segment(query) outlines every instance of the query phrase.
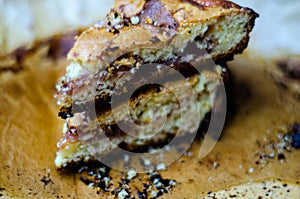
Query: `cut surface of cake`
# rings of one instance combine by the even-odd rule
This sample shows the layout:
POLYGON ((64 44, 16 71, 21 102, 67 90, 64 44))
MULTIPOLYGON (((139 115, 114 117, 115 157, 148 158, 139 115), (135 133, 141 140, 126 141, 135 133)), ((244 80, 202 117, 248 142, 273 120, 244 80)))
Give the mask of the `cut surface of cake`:
POLYGON ((66 167, 71 164, 95 160, 96 155, 106 154, 119 147, 130 149, 141 146, 149 146, 170 140, 174 137, 196 132, 200 122, 212 108, 217 99, 217 91, 227 70, 223 64, 218 65, 211 62, 222 63, 232 59, 234 54, 241 53, 246 48, 255 19, 258 15, 251 9, 242 7, 227 1, 190 0, 190 1, 151 0, 138 2, 122 1, 117 1, 114 8, 107 16, 105 20, 98 21, 89 29, 80 35, 68 56, 70 63, 66 69, 66 74, 60 80, 57 86, 57 100, 60 107, 59 116, 66 120, 63 130, 63 137, 58 144, 58 150, 55 162, 57 168, 66 167), (126 130, 119 125, 130 122, 137 125, 126 130), (144 67, 153 65, 149 71, 143 72, 144 67), (169 66, 171 70, 163 70, 164 66, 169 66), (136 92, 130 93, 131 88, 136 88, 136 92), (180 78, 173 78, 180 72, 180 78), (200 67, 204 65, 209 67, 200 67))

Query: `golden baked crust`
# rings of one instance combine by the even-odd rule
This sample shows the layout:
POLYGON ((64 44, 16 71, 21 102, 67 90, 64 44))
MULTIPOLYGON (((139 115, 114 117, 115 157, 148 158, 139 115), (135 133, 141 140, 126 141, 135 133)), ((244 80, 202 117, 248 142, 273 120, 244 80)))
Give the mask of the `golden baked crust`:
MULTIPOLYGON (((249 34, 253 27, 255 19, 258 15, 251 9, 239 7, 238 5, 225 1, 203 1, 197 0, 193 1, 169 0, 153 0, 146 3, 125 4, 132 1, 117 1, 116 6, 120 6, 111 12, 106 22, 102 21, 94 25, 80 36, 68 56, 69 60, 85 63, 85 67, 93 68, 95 62, 104 61, 103 66, 97 66, 98 70, 110 61, 106 57, 120 54, 129 50, 129 47, 150 46, 160 48, 165 48, 170 45, 171 50, 178 51, 185 48, 188 42, 193 40, 197 37, 208 37, 218 32, 218 36, 227 34, 225 39, 219 38, 212 38, 218 40, 215 45, 216 50, 211 52, 211 57, 215 60, 222 58, 231 58, 234 53, 240 53, 246 48, 249 38, 249 34), (230 27, 230 23, 236 21, 241 24, 231 24, 234 27, 230 27), (226 39, 231 41, 231 46, 227 43, 226 39), (225 30, 232 28, 228 34, 225 30), (213 26, 221 26, 215 30, 213 26), (136 6, 134 10, 132 6, 136 6)), ((208 50, 204 46, 204 50, 208 50)))

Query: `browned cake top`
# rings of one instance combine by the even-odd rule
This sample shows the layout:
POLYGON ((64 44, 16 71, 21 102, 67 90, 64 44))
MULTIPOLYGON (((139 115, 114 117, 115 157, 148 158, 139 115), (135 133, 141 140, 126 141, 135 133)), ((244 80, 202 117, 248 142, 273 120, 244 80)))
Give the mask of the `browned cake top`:
MULTIPOLYGON (((170 45, 176 48, 180 48, 178 40, 183 39, 178 37, 179 35, 189 37, 189 28, 195 24, 200 24, 215 19, 220 16, 225 16, 235 14, 245 14, 252 18, 252 24, 245 28, 245 32, 250 32, 254 24, 254 20, 258 15, 250 9, 241 7, 229 1, 199 0, 191 0, 187 1, 179 0, 164 0, 138 1, 122 0, 115 3, 115 9, 108 14, 106 19, 95 23, 91 28, 83 33, 77 40, 76 44, 69 54, 68 58, 75 61, 92 63, 96 60, 104 60, 109 62, 108 57, 120 54, 124 51, 128 50, 129 46, 137 48, 141 46, 150 46, 160 47, 166 45, 170 45)), ((244 49, 246 45, 240 48, 244 49)))

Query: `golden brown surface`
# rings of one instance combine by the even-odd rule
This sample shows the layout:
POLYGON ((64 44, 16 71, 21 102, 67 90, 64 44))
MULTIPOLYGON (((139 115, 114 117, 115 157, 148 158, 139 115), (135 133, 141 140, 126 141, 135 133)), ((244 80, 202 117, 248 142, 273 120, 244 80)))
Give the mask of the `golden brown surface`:
POLYGON ((110 57, 119 56, 131 50, 141 47, 150 47, 169 50, 177 52, 185 48, 189 41, 194 40, 197 36, 208 39, 217 40, 215 46, 210 54, 213 59, 230 57, 234 54, 242 52, 247 46, 249 35, 254 25, 254 21, 259 16, 253 10, 240 7, 230 2, 224 1, 188 1, 154 0, 147 3, 143 1, 139 3, 126 5, 123 5, 131 1, 117 1, 115 7, 120 6, 121 13, 117 10, 111 13, 107 17, 108 20, 96 23, 81 35, 70 52, 68 58, 71 60, 84 63, 87 70, 93 71, 95 68, 100 69, 99 62, 103 64, 111 63, 110 57), (133 23, 131 17, 138 17, 138 23, 133 23), (230 40, 230 45, 222 40, 230 40), (230 29, 228 33, 224 33, 225 29, 230 29), (228 21, 233 24, 231 28, 228 24, 228 21), (221 35, 227 34, 225 39, 221 35), (137 12, 133 12, 133 6, 137 12), (95 62, 99 64, 96 67, 95 62), (213 37, 214 34, 219 36, 213 37))
MULTIPOLYGON (((288 91, 280 90, 274 82, 265 72, 270 63, 256 58, 243 56, 238 58, 229 65, 231 69, 236 83, 233 87, 236 113, 229 118, 221 140, 207 157, 201 160, 197 159, 199 144, 195 143, 192 149, 194 157, 184 156, 161 173, 163 177, 177 180, 178 184, 170 194, 166 194, 161 198, 191 198, 202 195, 210 191, 224 188, 253 180, 259 180, 267 178, 279 178, 290 181, 296 181, 300 179, 300 168, 299 159, 300 151, 293 149, 291 153, 285 153, 285 160, 281 162, 276 159, 272 159, 263 167, 254 163, 260 158, 256 155, 264 149, 256 143, 258 139, 262 144, 276 138, 284 125, 300 120, 299 110, 300 101, 295 99, 288 91), (218 162, 218 167, 213 167, 213 162, 218 162), (250 168, 255 168, 253 173, 248 172, 250 168)), ((48 60, 33 57, 25 62, 26 69, 15 74, 7 72, 1 74, 0 83, 1 97, 0 120, 0 161, 0 195, 11 196, 15 198, 54 198, 58 197, 69 198, 111 198, 111 196, 103 194, 97 195, 95 190, 89 188, 79 180, 80 175, 72 173, 60 173, 55 170, 54 161, 57 142, 61 136, 61 128, 63 121, 57 117, 57 108, 53 96, 55 92, 55 84, 60 72, 59 66, 65 65, 64 61, 56 63, 48 60), (51 182, 44 184, 50 175, 51 182)), ((133 182, 139 187, 143 178, 141 173, 133 182)), ((117 182, 121 173, 114 170, 110 172, 117 182)))

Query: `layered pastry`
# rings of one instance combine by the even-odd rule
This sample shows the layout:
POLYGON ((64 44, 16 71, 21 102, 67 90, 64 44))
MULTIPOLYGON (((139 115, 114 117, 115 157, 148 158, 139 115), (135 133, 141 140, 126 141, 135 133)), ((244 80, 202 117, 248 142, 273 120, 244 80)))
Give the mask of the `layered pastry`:
POLYGON ((58 144, 58 150, 55 162, 57 168, 66 167, 70 164, 94 160, 96 154, 106 154, 119 147, 131 150, 140 146, 150 146, 166 142, 175 136, 182 136, 196 131, 200 122, 218 100, 217 91, 222 82, 227 70, 223 63, 232 59, 234 54, 241 53, 247 46, 251 30, 258 15, 251 9, 241 7, 231 2, 219 0, 191 0, 187 1, 155 0, 148 1, 117 1, 113 10, 107 15, 106 19, 94 23, 94 25, 80 35, 68 56, 70 63, 66 69, 66 73, 59 81, 57 85, 57 102, 60 107, 59 116, 65 120, 63 131, 63 137, 58 144), (132 128, 127 128, 121 125, 127 123, 134 124, 132 128), (91 147, 97 150, 91 150, 90 143, 98 144, 91 147))

